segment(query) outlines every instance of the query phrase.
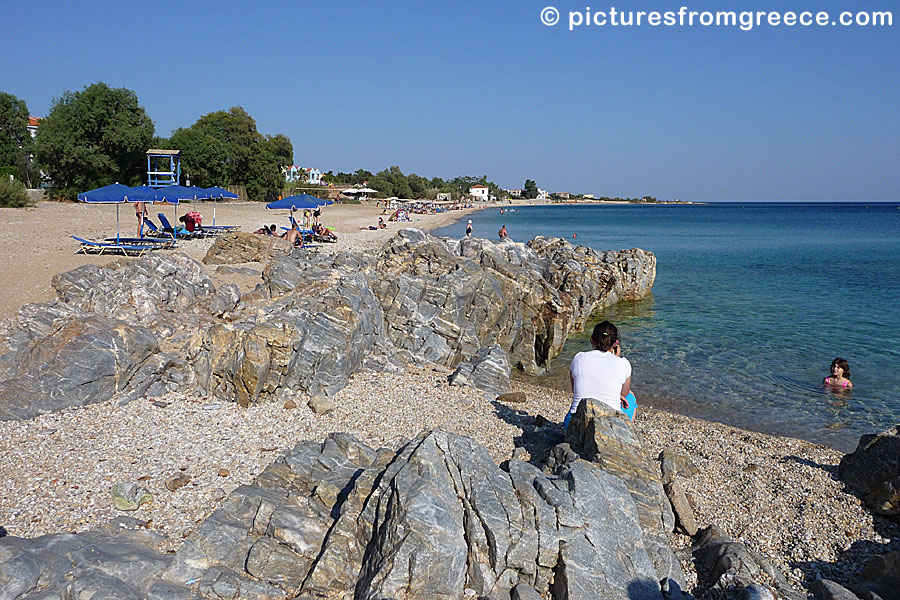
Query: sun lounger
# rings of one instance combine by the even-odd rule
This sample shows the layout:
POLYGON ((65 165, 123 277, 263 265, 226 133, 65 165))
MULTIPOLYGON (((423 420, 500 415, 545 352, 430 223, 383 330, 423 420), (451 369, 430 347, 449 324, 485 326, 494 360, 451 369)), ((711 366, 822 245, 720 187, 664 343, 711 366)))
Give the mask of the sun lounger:
POLYGON ((162 231, 165 233, 170 233, 176 237, 191 237, 194 235, 183 227, 175 228, 171 225, 164 213, 158 213, 158 217, 162 226, 162 231))
POLYGON ((177 243, 175 239, 171 237, 151 237, 138 238, 134 237, 125 238, 121 237, 117 238, 106 238, 105 242, 115 242, 120 244, 141 245, 153 245, 153 246, 167 249, 176 247, 177 243))
POLYGON ((130 244, 102 242, 97 242, 84 239, 74 236, 70 236, 82 245, 78 251, 87 254, 122 254, 128 256, 141 256, 147 252, 159 247, 151 244, 130 244))

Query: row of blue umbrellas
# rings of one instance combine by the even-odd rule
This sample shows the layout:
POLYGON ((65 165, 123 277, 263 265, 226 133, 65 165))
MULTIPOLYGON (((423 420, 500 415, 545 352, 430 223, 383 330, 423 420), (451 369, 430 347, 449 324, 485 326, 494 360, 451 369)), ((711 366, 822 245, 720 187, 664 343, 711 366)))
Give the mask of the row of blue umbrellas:
MULTIPOLYGON (((189 200, 193 201, 206 200, 237 199, 238 195, 218 186, 206 188, 173 185, 160 188, 152 188, 148 186, 140 186, 132 187, 116 183, 78 194, 78 200, 87 203, 116 203, 117 232, 116 236, 119 240, 119 215, 118 204, 143 202, 148 203, 178 205, 180 201, 189 200)), ((267 209, 301 210, 313 209, 332 204, 332 200, 324 199, 305 193, 299 195, 282 198, 266 205, 267 209)), ((215 204, 214 206, 213 225, 215 225, 215 204)))
POLYGON ((116 183, 78 194, 78 201, 93 203, 114 203, 137 202, 178 204, 181 200, 200 200, 237 199, 238 195, 218 186, 209 188, 189 187, 174 185, 161 188, 152 188, 148 186, 130 187, 116 183))
MULTIPOLYGON (((78 200, 87 203, 93 203, 116 204, 116 238, 118 243, 120 239, 119 214, 119 204, 143 202, 157 204, 163 203, 177 206, 181 200, 204 200, 237 199, 238 195, 218 186, 209 188, 189 187, 174 185, 161 188, 152 188, 148 186, 141 186, 131 187, 116 183, 78 194, 78 200)), ((215 224, 215 204, 214 206, 213 226, 215 224)))

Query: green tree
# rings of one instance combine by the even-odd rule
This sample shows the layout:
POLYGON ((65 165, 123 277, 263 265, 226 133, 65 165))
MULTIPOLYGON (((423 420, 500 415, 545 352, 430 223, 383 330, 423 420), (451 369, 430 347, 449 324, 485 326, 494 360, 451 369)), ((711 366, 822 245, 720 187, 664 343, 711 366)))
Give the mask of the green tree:
POLYGON ((258 132, 255 120, 241 107, 234 107, 226 111, 217 111, 203 116, 189 128, 181 128, 172 133, 171 146, 182 151, 182 171, 190 174, 192 183, 205 187, 215 185, 241 185, 246 187, 248 197, 253 200, 268 201, 276 197, 284 182, 280 167, 291 164, 293 151, 289 138, 280 134, 268 139, 258 132))
POLYGON ((268 143, 276 159, 279 168, 292 166, 294 163, 294 154, 292 142, 288 137, 282 134, 275 134, 277 135, 267 137, 268 143))
POLYGON ((530 179, 526 179, 524 185, 523 190, 523 194, 524 198, 529 199, 533 199, 537 198, 538 193, 538 189, 535 181, 530 179))
POLYGON ((154 133, 154 124, 138 101, 135 92, 122 88, 112 88, 101 82, 90 85, 80 92, 65 92, 62 97, 56 100, 47 117, 42 120, 35 141, 35 151, 37 162, 52 181, 51 197, 74 198, 79 192, 116 182, 131 185, 142 184, 146 170, 145 154, 154 133))
POLYGON ((29 113, 26 103, 22 100, 11 94, 4 92, 0 92, 0 166, 19 166, 22 161, 23 157, 27 157, 31 142, 31 138, 27 130, 29 113))

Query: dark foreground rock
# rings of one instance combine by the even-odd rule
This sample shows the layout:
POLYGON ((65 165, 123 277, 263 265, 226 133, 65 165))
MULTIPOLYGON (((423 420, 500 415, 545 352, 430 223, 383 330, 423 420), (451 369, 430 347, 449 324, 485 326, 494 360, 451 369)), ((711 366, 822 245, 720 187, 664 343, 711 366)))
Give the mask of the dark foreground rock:
POLYGON ((209 264, 266 260, 261 281, 254 292, 243 296, 233 284, 216 289, 201 264, 178 252, 114 262, 107 266, 85 265, 53 278, 58 302, 24 306, 12 326, 0 327, 0 389, 0 419, 20 418, 115 397, 122 402, 176 388, 246 404, 273 399, 284 389, 329 397, 337 393, 355 371, 400 369, 409 363, 434 363, 466 371, 459 380, 493 395, 506 391, 509 365, 537 374, 547 369, 571 332, 580 329, 591 313, 618 300, 646 295, 655 277, 656 257, 641 250, 599 253, 558 239, 537 238, 528 244, 437 238, 415 230, 401 230, 380 252, 319 254, 304 250, 292 257, 270 252, 267 238, 246 233, 220 236, 206 258, 209 264))
POLYGON ((847 485, 863 498, 868 506, 876 513, 897 518, 900 513, 900 425, 881 433, 861 436, 856 450, 842 458, 838 468, 838 475, 847 485))
MULTIPOLYGON (((51 598, 266 599, 280 598, 439 599, 489 598, 622 599, 663 599, 661 580, 670 593, 684 581, 670 550, 666 561, 655 537, 663 526, 661 509, 665 497, 648 497, 659 485, 639 486, 632 476, 645 470, 646 457, 633 451, 630 425, 624 423, 595 441, 609 442, 609 448, 591 450, 600 461, 584 460, 585 448, 559 444, 544 469, 513 458, 504 470, 493 463, 486 449, 469 439, 439 430, 425 432, 396 450, 370 448, 347 434, 332 434, 322 442, 302 442, 267 467, 252 484, 239 487, 186 540, 175 556, 154 552, 155 537, 127 519, 92 532, 33 539, 0 538, 0 598, 47 599, 51 598), (656 504, 654 530, 647 530, 646 506, 656 504)), ((587 439, 606 417, 598 406, 592 413, 581 412, 578 438, 587 439)))

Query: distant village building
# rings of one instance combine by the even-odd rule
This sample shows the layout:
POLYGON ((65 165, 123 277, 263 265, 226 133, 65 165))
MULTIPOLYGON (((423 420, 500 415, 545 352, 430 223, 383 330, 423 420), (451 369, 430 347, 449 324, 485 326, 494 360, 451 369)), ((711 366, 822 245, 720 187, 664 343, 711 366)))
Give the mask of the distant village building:
POLYGON ((31 137, 31 138, 35 138, 37 133, 38 128, 40 124, 41 118, 30 116, 29 115, 28 120, 27 130, 31 137))
POLYGON ((559 198, 562 199, 570 199, 570 193, 566 192, 558 192, 554 194, 559 198))
POLYGON ((536 199, 540 200, 544 200, 548 199, 548 192, 545 190, 538 188, 538 192, 536 198, 536 199))
POLYGON ((282 171, 286 182, 291 183, 299 182, 300 183, 307 183, 320 186, 321 182, 322 174, 320 170, 313 168, 305 168, 294 165, 287 167, 282 167, 282 171))
POLYGON ((487 201, 489 198, 489 189, 487 186, 479 185, 474 185, 469 190, 469 194, 475 198, 482 201, 487 201))
POLYGON ((448 201, 452 200, 452 194, 447 192, 437 193, 436 200, 439 201, 448 201))
POLYGON ((522 194, 525 191, 522 189, 506 189, 505 191, 512 197, 521 198, 522 194))
POLYGON ((594 199, 594 195, 592 194, 584 194, 581 196, 585 199, 594 199))

